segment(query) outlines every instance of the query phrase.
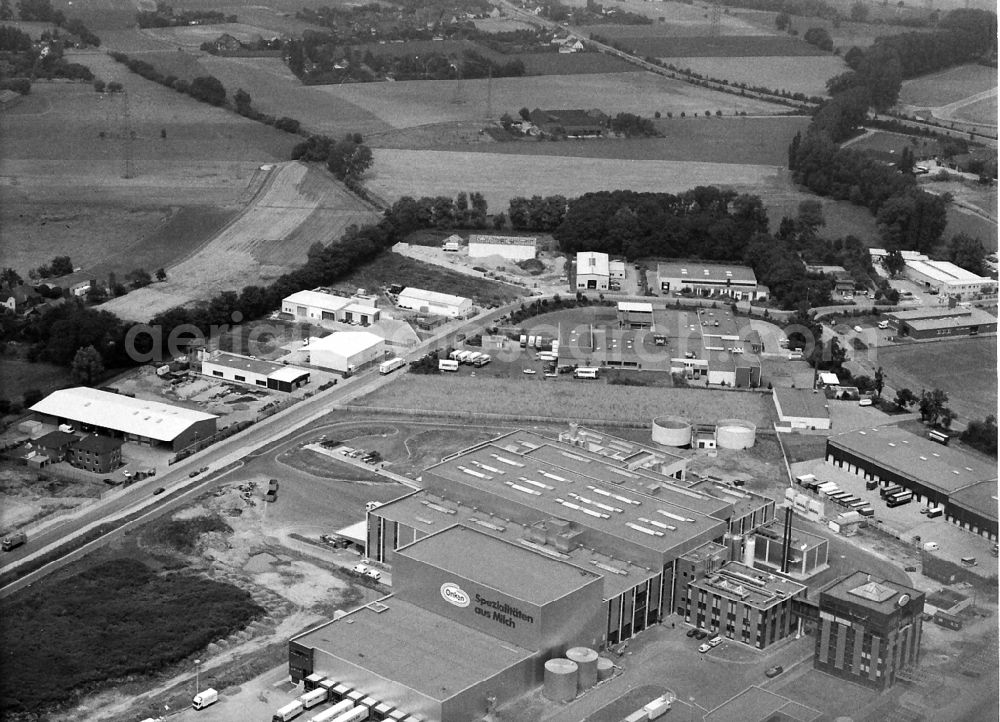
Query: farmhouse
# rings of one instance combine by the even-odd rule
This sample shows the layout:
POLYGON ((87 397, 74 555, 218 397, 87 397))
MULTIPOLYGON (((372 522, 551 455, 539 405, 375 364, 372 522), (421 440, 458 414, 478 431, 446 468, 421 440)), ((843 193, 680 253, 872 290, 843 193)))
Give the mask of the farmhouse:
POLYGON ((430 314, 444 316, 452 318, 462 318, 471 314, 473 310, 472 302, 468 298, 411 287, 406 287, 399 293, 396 303, 400 308, 412 310, 425 314, 430 314))
POLYGON ((857 430, 829 437, 826 448, 826 462, 884 486, 899 485, 912 491, 917 501, 926 501, 928 505, 944 505, 946 518, 953 524, 995 541, 997 537, 997 465, 981 461, 978 457, 951 447, 944 446, 894 426, 857 430))
POLYGON ((235 382, 286 392, 291 392, 309 383, 310 371, 304 369, 231 353, 216 351, 209 354, 203 351, 201 355, 201 374, 235 382))
POLYGON ((576 290, 608 290, 610 277, 609 259, 608 254, 595 252, 578 252, 576 258, 576 290))
POLYGON ((308 363, 319 368, 328 369, 346 375, 350 375, 381 362, 385 357, 385 341, 381 336, 365 331, 355 332, 336 332, 324 338, 312 339, 302 350, 309 354, 308 363))
POLYGON ((33 406, 31 410, 58 423, 78 424, 85 431, 94 431, 143 445, 164 445, 176 451, 216 434, 217 416, 155 401, 144 400, 84 387, 75 387, 54 392, 33 406))
POLYGON ((532 123, 544 133, 554 135, 565 135, 569 137, 598 137, 603 135, 609 120, 608 116, 599 110, 543 110, 536 108, 529 116, 532 123))
POLYGON ((537 253, 537 238, 531 237, 503 236, 474 234, 469 236, 469 258, 481 258, 496 255, 512 261, 526 260, 535 258, 537 253))
POLYGON ((943 296, 953 297, 959 300, 973 299, 997 295, 997 280, 979 276, 949 262, 928 260, 907 260, 905 266, 907 277, 928 289, 935 290, 943 296))
POLYGON ((377 306, 377 297, 366 293, 362 288, 351 294, 327 288, 317 288, 312 290, 296 292, 282 300, 282 312, 290 315, 297 321, 322 324, 326 322, 338 322, 364 326, 368 326, 378 321, 381 317, 381 313, 377 306))
POLYGON ((985 333, 995 333, 997 329, 997 318, 989 313, 974 307, 969 308, 953 307, 955 308, 917 309, 886 314, 889 323, 896 335, 918 339, 936 338, 952 336, 975 336, 985 333))
POLYGON ((729 296, 737 300, 755 301, 767 296, 764 287, 759 285, 753 270, 745 266, 713 264, 707 264, 700 262, 671 262, 658 264, 657 274, 660 290, 664 293, 692 293, 703 297, 720 296, 729 296))
POLYGON ((108 473, 121 466, 122 462, 121 448, 123 444, 123 440, 96 434, 91 434, 78 441, 70 449, 66 459, 72 466, 96 473, 108 473))
POLYGON ((824 394, 816 390, 804 389, 773 388, 773 399, 779 418, 778 430, 805 429, 831 429, 831 424, 827 400, 824 394))

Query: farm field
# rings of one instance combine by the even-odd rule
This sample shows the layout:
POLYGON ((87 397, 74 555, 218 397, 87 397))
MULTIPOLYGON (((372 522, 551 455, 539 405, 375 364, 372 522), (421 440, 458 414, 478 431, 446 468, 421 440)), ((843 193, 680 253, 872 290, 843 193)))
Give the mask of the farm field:
POLYGON ((997 127, 998 99, 994 88, 994 95, 968 104, 947 113, 948 117, 966 121, 972 123, 997 127))
POLYGON ((787 162, 787 148, 796 132, 805 131, 810 118, 802 116, 776 116, 772 117, 677 118, 655 120, 656 127, 664 134, 663 138, 610 139, 598 140, 571 140, 551 142, 525 140, 505 143, 454 145, 452 149, 458 151, 473 151, 504 154, 644 160, 691 161, 782 166, 787 162))
POLYGON ((765 195, 769 189, 791 190, 787 172, 776 166, 672 161, 651 161, 511 155, 494 153, 373 149, 375 162, 365 182, 378 195, 391 201, 403 196, 440 195, 454 196, 459 191, 477 190, 483 193, 491 209, 506 208, 511 197, 560 194, 573 197, 587 192, 626 188, 638 191, 679 192, 700 185, 722 185, 765 195))
POLYGON ((998 227, 997 223, 972 213, 961 210, 950 204, 947 210, 947 223, 943 238, 950 239, 954 234, 962 233, 979 238, 984 244, 988 252, 996 252, 998 248, 998 227))
MULTIPOLYGON (((655 21, 653 25, 626 25, 600 24, 589 26, 580 26, 580 30, 589 33, 603 34, 607 37, 620 37, 624 34, 644 35, 677 34, 689 36, 703 34, 708 36, 710 27, 710 9, 707 3, 689 3, 669 0, 665 2, 648 3, 641 0, 618 0, 613 7, 629 12, 643 15, 655 21)), ((734 14, 732 8, 725 8, 720 18, 719 28, 721 35, 757 35, 762 34, 760 29, 752 26, 734 14)), ((567 0, 562 4, 572 7, 586 7, 586 0, 567 0)))
POLYGON ((667 412, 687 417, 696 422, 714 422, 721 418, 738 418, 751 421, 761 426, 769 425, 777 416, 769 395, 682 388, 611 386, 605 384, 580 382, 550 383, 527 377, 523 380, 475 378, 462 376, 428 376, 407 374, 395 382, 352 402, 352 406, 424 410, 447 410, 458 412, 578 419, 583 423, 599 421, 648 423, 653 417, 667 412), (442 406, 442 399, 448 399, 447 406, 442 406))
MULTIPOLYGON (((243 12, 233 11, 241 22, 233 23, 211 24, 192 26, 182 26, 158 28, 146 28, 137 31, 142 35, 175 48, 184 47, 197 49, 204 43, 214 40, 225 33, 245 42, 249 42, 255 37, 265 37, 275 35, 280 35, 282 31, 272 28, 251 24, 247 24, 241 16, 243 12)), ((301 23, 304 27, 318 29, 313 26, 301 23)))
POLYGON ((809 96, 827 96, 826 81, 848 69, 841 58, 830 55, 809 57, 791 57, 787 56, 769 57, 682 57, 670 58, 669 62, 677 68, 690 70, 703 76, 772 89, 803 93, 809 96))
POLYGON ((894 388, 908 387, 918 393, 920 389, 940 388, 948 394, 950 407, 958 413, 962 422, 966 422, 971 418, 983 418, 988 414, 996 414, 997 402, 997 349, 995 336, 924 343, 915 343, 877 349, 877 363, 884 367, 888 384, 894 388))
POLYGON ((842 145, 858 151, 868 151, 880 154, 890 153, 895 154, 901 153, 904 147, 908 147, 912 150, 916 158, 921 159, 937 156, 940 152, 939 142, 933 139, 879 130, 868 130, 863 134, 847 141, 842 145))
POLYGON ((881 243, 875 219, 865 207, 852 204, 847 201, 838 201, 820 197, 808 192, 796 190, 788 193, 772 192, 761 194, 766 206, 772 232, 776 231, 783 216, 794 218, 798 215, 798 204, 805 200, 818 201, 822 205, 825 223, 818 233, 821 237, 829 239, 843 238, 851 234, 871 246, 877 246, 881 243))
POLYGON ((899 104, 928 107, 940 107, 997 87, 997 69, 976 65, 964 65, 926 76, 904 81, 899 99, 899 104))
POLYGON ((524 64, 526 72, 529 76, 546 75, 581 75, 590 74, 635 72, 635 67, 617 57, 595 52, 585 52, 568 54, 550 53, 519 54, 509 57, 521 60, 524 64))
POLYGON ((108 302, 100 307, 124 318, 144 321, 160 312, 195 300, 206 299, 219 292, 273 279, 304 262, 308 248, 317 241, 328 243, 338 239, 347 225, 368 223, 376 217, 373 211, 320 170, 301 163, 288 162, 271 171, 261 192, 251 205, 197 252, 167 269, 169 279, 108 302))
MULTIPOLYGON (((313 128, 320 109, 345 103, 368 112, 387 124, 397 128, 408 128, 427 124, 484 119, 488 104, 495 118, 506 112, 515 113, 522 107, 537 108, 593 108, 597 102, 607 113, 629 112, 649 117, 655 110, 692 113, 725 108, 765 115, 787 112, 787 107, 712 91, 644 72, 557 76, 541 76, 493 79, 491 92, 488 80, 463 80, 459 89, 456 81, 417 81, 386 83, 349 84, 311 88, 332 98, 317 104, 313 110, 303 107, 300 113, 289 113, 313 128)), ((253 96, 255 91, 243 85, 253 96)))
POLYGON ((643 56, 651 56, 667 59, 679 57, 760 57, 787 56, 799 57, 818 56, 830 56, 830 54, 791 36, 742 36, 648 37, 635 37, 621 40, 620 44, 643 56))

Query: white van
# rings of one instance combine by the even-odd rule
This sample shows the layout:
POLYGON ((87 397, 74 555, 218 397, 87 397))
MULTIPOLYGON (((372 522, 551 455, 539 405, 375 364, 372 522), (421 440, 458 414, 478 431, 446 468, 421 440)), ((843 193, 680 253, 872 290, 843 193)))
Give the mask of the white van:
POLYGON ((192 707, 196 710, 201 710, 213 704, 218 701, 218 691, 212 688, 209 688, 195 695, 192 701, 192 707))

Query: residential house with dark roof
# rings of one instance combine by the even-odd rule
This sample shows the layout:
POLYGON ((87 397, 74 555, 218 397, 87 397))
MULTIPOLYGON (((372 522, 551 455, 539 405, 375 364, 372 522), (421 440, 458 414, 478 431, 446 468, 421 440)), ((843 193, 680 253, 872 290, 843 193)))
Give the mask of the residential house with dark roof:
POLYGON ((121 449, 124 442, 120 439, 96 434, 92 434, 73 444, 68 453, 67 460, 72 466, 96 473, 108 473, 122 465, 121 449))

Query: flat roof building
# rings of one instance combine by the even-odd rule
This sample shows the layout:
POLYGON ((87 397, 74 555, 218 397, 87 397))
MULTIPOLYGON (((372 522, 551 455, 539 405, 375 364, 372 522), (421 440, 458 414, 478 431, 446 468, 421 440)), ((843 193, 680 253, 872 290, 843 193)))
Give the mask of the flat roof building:
POLYGON ((416 288, 406 287, 399 294, 396 302, 398 307, 422 313, 457 318, 465 317, 471 314, 473 310, 472 301, 464 297, 416 288))
POLYGON ((379 363, 385 358, 385 341, 381 336, 365 331, 355 332, 336 332, 326 337, 310 339, 309 343, 301 350, 308 353, 308 364, 348 375, 352 374, 379 363))
POLYGON ((381 312, 377 305, 377 296, 366 294, 364 289, 358 289, 355 293, 351 294, 333 289, 320 287, 312 290, 305 290, 294 293, 283 299, 281 309, 283 313, 293 316, 295 321, 315 323, 322 325, 337 322, 363 326, 368 326, 380 320, 381 312))
POLYGON ((526 260, 535 258, 537 254, 537 237, 529 237, 473 234, 469 236, 468 246, 470 258, 480 258, 496 255, 512 261, 526 260))
POLYGON ((997 540, 997 522, 995 504, 990 503, 979 509, 970 508, 967 499, 984 499, 988 490, 997 493, 997 468, 995 463, 952 447, 942 445, 894 426, 884 426, 876 428, 856 430, 829 437, 826 448, 826 462, 884 486, 899 485, 912 491, 917 501, 925 501, 930 505, 943 505, 947 521, 993 540, 997 540))
POLYGON ((210 353, 202 352, 201 371, 203 375, 278 391, 291 392, 309 383, 310 371, 306 369, 221 351, 217 351, 210 353))
POLYGON ((713 264, 700 261, 659 263, 657 267, 657 278, 660 291, 665 294, 691 293, 695 295, 707 297, 716 296, 727 296, 737 300, 758 300, 764 297, 763 287, 759 285, 753 270, 746 266, 722 264, 713 264))
POLYGON ((608 290, 610 281, 609 254, 596 252, 578 252, 576 256, 576 266, 575 271, 576 275, 575 290, 608 290))
POLYGON ((913 588, 859 571, 833 583, 819 594, 819 628, 815 636, 814 668, 837 677, 881 690, 893 686, 900 671, 919 664, 924 594, 913 588))
POLYGON ((828 404, 825 394, 816 390, 808 389, 780 388, 773 388, 773 399, 779 419, 779 430, 806 429, 830 429, 831 425, 828 404))
POLYGON ((75 387, 54 392, 32 407, 32 411, 56 419, 58 423, 79 424, 84 431, 99 430, 118 438, 145 445, 161 444, 169 446, 175 451, 212 436, 216 433, 217 416, 164 403, 135 398, 85 387, 75 387))
POLYGON ((938 292, 943 295, 961 300, 997 295, 997 280, 979 276, 964 269, 950 262, 919 259, 905 260, 906 275, 912 280, 938 292))
POLYGON ((957 307, 949 308, 919 309, 893 312, 886 314, 895 333, 900 336, 922 339, 955 336, 975 336, 987 333, 997 333, 997 317, 977 307, 965 308, 957 307))
POLYGON ((621 301, 617 303, 617 317, 620 328, 635 329, 654 329, 654 324, 653 307, 651 303, 635 302, 627 302, 621 301))

